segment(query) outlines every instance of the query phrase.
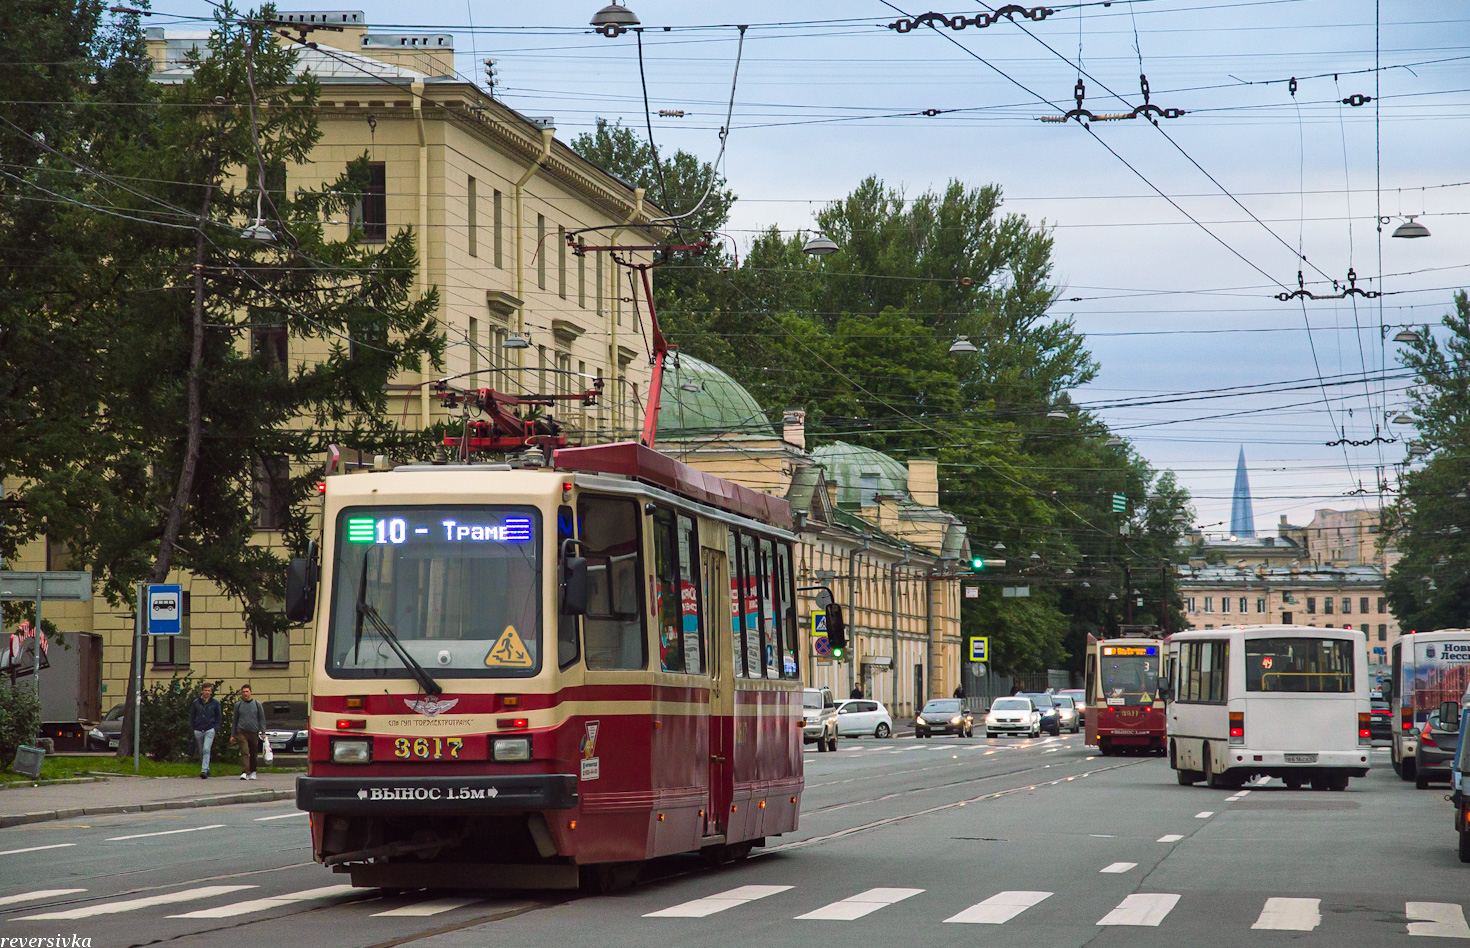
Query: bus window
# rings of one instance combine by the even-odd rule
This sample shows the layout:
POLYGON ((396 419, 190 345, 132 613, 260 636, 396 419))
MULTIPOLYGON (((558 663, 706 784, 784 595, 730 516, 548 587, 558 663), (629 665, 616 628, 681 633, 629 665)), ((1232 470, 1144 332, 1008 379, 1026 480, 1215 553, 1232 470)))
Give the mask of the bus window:
MULTIPOLYGON (((565 669, 577 661, 580 656, 580 648, 578 622, 578 616, 561 613, 558 617, 558 667, 565 669)), ((562 505, 558 508, 557 521, 557 548, 559 556, 563 549, 563 541, 575 537, 574 516, 571 506, 562 505)), ((575 546, 571 554, 576 555, 575 546)))
POLYGON ((777 610, 780 617, 781 635, 784 648, 782 663, 782 677, 791 680, 800 679, 798 652, 797 616, 791 568, 791 550, 788 544, 782 543, 777 546, 777 594, 779 598, 777 610))
POLYGON ((667 672, 683 673, 685 669, 681 606, 678 581, 677 545, 675 538, 675 517, 672 511, 660 507, 653 516, 653 525, 655 560, 652 613, 655 617, 661 669, 667 672))
POLYGON ((772 540, 761 538, 759 544, 761 625, 763 633, 763 651, 766 678, 775 679, 781 678, 781 666, 784 656, 778 621, 776 617, 774 590, 776 586, 776 565, 772 540))
POLYGON ((700 600, 699 567, 697 560, 699 553, 697 526, 692 518, 680 514, 677 521, 679 576, 679 591, 685 672, 692 674, 702 674, 706 671, 705 659, 704 632, 702 626, 702 604, 700 600))
POLYGON ((1226 701, 1226 675, 1228 659, 1228 643, 1221 641, 1183 642, 1180 650, 1177 695, 1177 700, 1188 703, 1222 703, 1226 701))
POLYGON ((595 670, 641 669, 647 666, 647 646, 640 607, 641 561, 639 542, 639 506, 637 501, 584 495, 579 502, 578 514, 582 530, 583 554, 588 559, 589 604, 583 621, 587 668, 595 670))
POLYGON ((1349 694, 1355 691, 1352 641, 1340 639, 1283 637, 1251 639, 1246 640, 1246 691, 1253 692, 1331 693, 1349 694))
POLYGON ((743 625, 743 612, 741 606, 741 590, 743 586, 743 564, 740 556, 738 536, 732 529, 728 534, 728 553, 730 596, 731 638, 733 654, 733 669, 736 677, 746 677, 743 625))

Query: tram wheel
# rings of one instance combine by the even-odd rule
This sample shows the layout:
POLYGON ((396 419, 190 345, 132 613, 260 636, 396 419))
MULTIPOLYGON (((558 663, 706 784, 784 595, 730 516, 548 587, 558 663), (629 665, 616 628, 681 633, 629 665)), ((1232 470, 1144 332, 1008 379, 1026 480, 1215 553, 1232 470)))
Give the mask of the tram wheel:
POLYGON ((638 863, 598 863, 579 866, 579 888, 585 893, 591 895, 609 894, 628 887, 637 882, 642 865, 638 863))
POLYGON ((1114 750, 1111 741, 1107 739, 1100 739, 1099 744, 1099 751, 1102 756, 1113 756, 1114 750))

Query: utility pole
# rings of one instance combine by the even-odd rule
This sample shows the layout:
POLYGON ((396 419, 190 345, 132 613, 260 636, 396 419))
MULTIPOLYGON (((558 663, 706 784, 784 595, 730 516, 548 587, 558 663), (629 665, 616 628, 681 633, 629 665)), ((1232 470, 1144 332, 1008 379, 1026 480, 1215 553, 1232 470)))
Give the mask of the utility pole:
POLYGON ((1133 613, 1134 603, 1132 591, 1131 572, 1129 565, 1125 562, 1123 565, 1123 571, 1125 579, 1125 607, 1126 623, 1132 625, 1134 618, 1133 613))

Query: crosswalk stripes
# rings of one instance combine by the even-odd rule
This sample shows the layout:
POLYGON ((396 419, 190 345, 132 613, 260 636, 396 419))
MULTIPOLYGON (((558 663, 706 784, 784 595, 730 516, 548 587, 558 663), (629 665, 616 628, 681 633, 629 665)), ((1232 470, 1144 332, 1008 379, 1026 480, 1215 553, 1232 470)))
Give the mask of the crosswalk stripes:
POLYGON ((791 889, 790 885, 746 885, 725 892, 679 904, 666 909, 645 914, 644 917, 706 917, 760 899, 791 889))
POLYGON ((1267 900, 1252 929, 1300 931, 1313 931, 1321 924, 1320 899, 1308 898, 1273 898, 1267 900))
POLYGON ((1116 907, 1096 924, 1100 926, 1138 926, 1157 927, 1172 910, 1179 900, 1181 895, 1166 893, 1141 893, 1128 896, 1116 907))
POLYGON ((881 888, 874 888, 802 915, 796 916, 797 920, 833 920, 848 921, 855 920, 883 908, 922 893, 924 889, 904 888, 881 888))
POLYGON ((1408 935, 1441 937, 1470 938, 1470 927, 1467 923, 1462 906, 1454 903, 1424 902, 1407 902, 1405 908, 1408 924, 1408 935))
POLYGON ((21 917, 19 921, 66 920, 75 920, 128 912, 156 906, 198 900, 257 887, 253 885, 214 885, 183 890, 175 892, 114 902, 109 902, 56 912, 51 912, 21 917))
POLYGON ((231 918, 264 911, 296 903, 338 899, 354 895, 358 898, 364 898, 376 894, 374 890, 354 888, 350 885, 340 884, 331 886, 320 887, 282 895, 251 900, 169 916, 171 918, 200 919, 214 919, 231 918))
POLYGON ((1050 897, 1053 892, 1016 890, 1002 892, 970 907, 959 913, 944 920, 947 923, 986 924, 1004 924, 1023 912, 1050 897))
POLYGON ((482 900, 474 898, 452 897, 431 899, 385 911, 372 913, 372 917, 430 917, 475 904, 482 900))
POLYGON ((46 899, 86 892, 88 890, 81 888, 70 888, 66 889, 55 889, 41 890, 0 897, 0 906, 19 904, 25 902, 41 901, 46 899))

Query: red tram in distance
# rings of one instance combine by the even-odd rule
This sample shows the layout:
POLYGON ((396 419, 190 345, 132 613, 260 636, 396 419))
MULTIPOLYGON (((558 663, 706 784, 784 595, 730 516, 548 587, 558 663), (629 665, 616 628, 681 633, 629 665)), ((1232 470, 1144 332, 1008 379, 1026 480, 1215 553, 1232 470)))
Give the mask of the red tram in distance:
POLYGON ((1159 697, 1159 685, 1167 652, 1166 639, 1155 631, 1126 630, 1117 637, 1100 639, 1089 634, 1085 662, 1086 716, 1085 744, 1098 747, 1103 756, 1133 750, 1162 754, 1166 747, 1165 701, 1159 697))

